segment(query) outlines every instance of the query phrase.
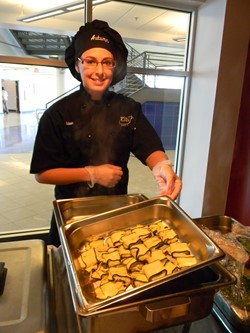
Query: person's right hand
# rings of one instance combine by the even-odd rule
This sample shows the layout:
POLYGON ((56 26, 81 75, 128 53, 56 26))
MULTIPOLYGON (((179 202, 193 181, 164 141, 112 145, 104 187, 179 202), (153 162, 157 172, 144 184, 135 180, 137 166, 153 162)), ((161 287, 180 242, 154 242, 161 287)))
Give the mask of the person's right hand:
POLYGON ((106 187, 112 188, 113 187, 118 183, 122 176, 123 172, 121 167, 109 164, 103 164, 105 165, 93 166, 87 166, 86 168, 90 175, 91 181, 89 185, 91 186, 89 187, 93 187, 96 183, 106 187))

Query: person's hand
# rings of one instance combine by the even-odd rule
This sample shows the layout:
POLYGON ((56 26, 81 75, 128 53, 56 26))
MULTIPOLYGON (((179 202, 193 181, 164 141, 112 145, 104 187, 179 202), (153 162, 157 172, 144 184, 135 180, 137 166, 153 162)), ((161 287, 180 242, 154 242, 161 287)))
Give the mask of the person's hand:
POLYGON ((105 165, 93 166, 87 166, 86 168, 90 175, 91 182, 90 180, 89 185, 92 188, 96 183, 103 186, 111 188, 115 186, 118 183, 122 176, 123 172, 121 168, 121 167, 109 164, 103 164, 105 165))
POLYGON ((171 162, 168 160, 164 160, 162 161, 157 163, 152 170, 154 176, 159 186, 160 191, 160 195, 166 195, 172 199, 173 200, 175 200, 179 194, 181 190, 182 186, 182 182, 179 177, 175 174, 171 166, 171 162))

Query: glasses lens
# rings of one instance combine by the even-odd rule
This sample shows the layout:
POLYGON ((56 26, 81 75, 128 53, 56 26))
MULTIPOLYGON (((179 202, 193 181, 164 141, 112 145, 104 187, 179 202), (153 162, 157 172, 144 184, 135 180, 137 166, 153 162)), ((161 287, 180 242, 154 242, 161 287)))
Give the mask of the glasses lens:
POLYGON ((85 66, 85 67, 90 68, 95 68, 97 65, 98 64, 96 60, 92 59, 85 59, 82 61, 85 66))
POLYGON ((78 58, 79 61, 83 64, 85 68, 93 68, 97 67, 99 63, 104 67, 102 68, 110 69, 114 67, 115 67, 116 64, 114 60, 112 59, 106 59, 101 62, 98 62, 96 59, 86 58, 87 59, 82 59, 78 58))
POLYGON ((105 59, 102 63, 102 64, 104 68, 111 68, 115 67, 115 63, 114 60, 110 59, 106 60, 105 59))

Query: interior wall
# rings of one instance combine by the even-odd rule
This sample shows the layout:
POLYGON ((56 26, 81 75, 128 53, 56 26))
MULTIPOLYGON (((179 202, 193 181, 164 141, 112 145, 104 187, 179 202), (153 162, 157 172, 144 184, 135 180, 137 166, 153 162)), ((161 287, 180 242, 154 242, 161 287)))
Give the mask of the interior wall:
POLYGON ((208 159, 215 101, 222 39, 226 6, 226 0, 217 1, 215 0, 207 0, 205 4, 199 7, 197 14, 197 22, 194 53, 192 77, 190 91, 190 96, 188 108, 186 135, 184 141, 183 172, 181 176, 183 184, 182 190, 179 201, 180 206, 192 217, 200 217, 202 213, 208 159))
POLYGON ((250 27, 250 2, 243 0, 223 0, 219 1, 209 0, 200 7, 198 13, 196 44, 189 110, 183 169, 183 188, 179 203, 190 216, 195 217, 210 215, 224 215, 225 211, 236 132, 241 98, 248 43, 250 27))
MULTIPOLYGON (((227 0, 226 14, 224 27, 217 86, 213 121, 212 128, 209 156, 203 204, 202 215, 221 215, 225 214, 233 155, 242 94, 244 78, 248 49, 250 26, 250 2, 245 0, 227 0)), ((237 192, 232 195, 236 196, 237 192)))
POLYGON ((230 178, 228 195, 226 209, 226 215, 234 218, 242 223, 242 224, 250 226, 250 207, 249 203, 250 193, 250 111, 250 96, 249 92, 250 80, 250 40, 249 38, 248 50, 248 54, 242 95, 240 111, 235 145, 234 150, 233 160, 230 178))

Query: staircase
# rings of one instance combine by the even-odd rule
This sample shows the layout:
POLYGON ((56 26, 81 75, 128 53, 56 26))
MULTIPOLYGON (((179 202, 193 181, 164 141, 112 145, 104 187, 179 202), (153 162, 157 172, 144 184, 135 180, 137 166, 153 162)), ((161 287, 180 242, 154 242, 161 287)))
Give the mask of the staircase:
MULTIPOLYGON (((138 74, 128 73, 123 81, 120 82, 114 86, 114 91, 118 93, 120 93, 126 96, 130 96, 132 95, 146 86, 144 80, 144 75, 142 74, 138 74)), ((146 53, 144 52, 141 54, 136 50, 128 44, 126 42, 126 46, 128 50, 128 67, 132 67, 145 68, 145 64, 147 64, 147 68, 152 67, 150 68, 155 68, 155 66, 145 61, 145 57, 146 53)))
POLYGON ((140 79, 139 75, 129 73, 126 76, 126 78, 115 86, 114 89, 115 92, 122 94, 125 96, 130 96, 132 95, 141 89, 145 86, 144 83, 142 76, 143 75, 140 75, 141 77, 140 79))
MULTIPOLYGON (((128 58, 127 63, 128 67, 139 68, 152 68, 154 69, 160 67, 172 66, 174 61, 176 66, 181 66, 182 62, 183 64, 182 56, 177 57, 177 55, 173 61, 173 54, 165 54, 159 53, 147 52, 140 53, 128 44, 126 42, 126 46, 128 50, 128 58)), ((114 92, 122 94, 127 97, 131 96, 142 89, 149 86, 145 82, 145 74, 141 74, 127 73, 126 77, 111 88, 114 92)), ((79 84, 78 86, 73 88, 62 95, 51 101, 47 102, 46 108, 52 104, 57 100, 79 88, 79 84)))

